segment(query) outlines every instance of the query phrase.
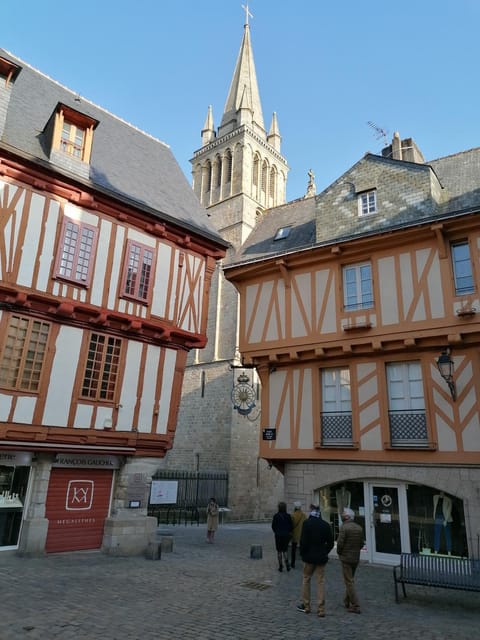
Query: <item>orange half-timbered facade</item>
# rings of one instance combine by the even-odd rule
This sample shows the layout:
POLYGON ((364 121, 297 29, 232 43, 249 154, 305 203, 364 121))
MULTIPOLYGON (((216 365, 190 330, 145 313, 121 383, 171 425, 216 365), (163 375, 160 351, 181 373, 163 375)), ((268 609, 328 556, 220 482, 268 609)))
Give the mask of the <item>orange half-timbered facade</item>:
POLYGON ((401 141, 397 134, 380 157, 368 154, 322 193, 269 211, 225 272, 241 294, 240 348, 245 365, 256 366, 262 381, 261 455, 285 473, 287 500, 319 503, 323 514, 337 532, 342 508, 349 505, 365 528, 364 558, 374 562, 395 563, 401 551, 464 556, 476 554, 480 527, 480 383, 480 199, 479 148, 427 163, 411 139, 401 141))
POLYGON ((225 255, 226 243, 216 234, 167 146, 66 89, 8 53, 0 49, 0 549, 17 549, 24 554, 98 547, 109 553, 134 553, 144 551, 157 520, 147 517, 149 483, 161 457, 172 447, 187 351, 205 346, 210 281, 218 259, 225 255))

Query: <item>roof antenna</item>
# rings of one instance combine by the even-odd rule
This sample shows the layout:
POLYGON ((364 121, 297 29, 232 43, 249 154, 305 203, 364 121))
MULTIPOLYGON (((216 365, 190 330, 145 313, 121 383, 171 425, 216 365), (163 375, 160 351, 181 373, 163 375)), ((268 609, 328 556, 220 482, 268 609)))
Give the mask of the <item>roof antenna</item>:
POLYGON ((388 141, 387 134, 388 136, 388 131, 380 127, 371 121, 366 122, 376 133, 376 139, 378 140, 383 138, 384 144, 386 146, 388 145, 388 141))

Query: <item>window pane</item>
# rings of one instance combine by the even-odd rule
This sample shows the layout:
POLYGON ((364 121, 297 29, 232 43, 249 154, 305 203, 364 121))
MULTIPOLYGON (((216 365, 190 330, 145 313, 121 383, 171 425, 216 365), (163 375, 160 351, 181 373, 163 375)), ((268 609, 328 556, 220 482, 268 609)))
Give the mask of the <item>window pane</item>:
POLYGON ((36 320, 24 318, 17 316, 12 316, 9 323, 5 345, 0 365, 0 384, 7 387, 27 391, 38 391, 40 376, 46 350, 49 328, 49 324, 36 320))
POLYGON ((113 401, 115 398, 115 393, 119 370, 119 366, 121 347, 122 341, 118 338, 108 337, 98 334, 92 334, 91 336, 81 395, 85 397, 97 400, 104 400, 113 401))
POLYGON ((473 278, 472 266, 470 256, 469 246, 467 242, 460 243, 452 244, 452 256, 454 275, 456 293, 459 295, 472 292, 475 290, 473 278))
POLYGON ((344 268, 343 272, 344 276, 344 303, 345 309, 349 310, 371 308, 373 305, 373 291, 371 266, 368 262, 363 264, 353 265, 344 268))

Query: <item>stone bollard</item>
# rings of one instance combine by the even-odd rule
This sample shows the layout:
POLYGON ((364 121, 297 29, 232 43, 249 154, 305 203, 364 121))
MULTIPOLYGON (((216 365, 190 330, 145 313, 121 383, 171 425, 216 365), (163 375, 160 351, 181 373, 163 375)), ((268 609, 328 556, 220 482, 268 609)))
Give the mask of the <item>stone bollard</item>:
POLYGON ((260 545, 252 545, 250 551, 250 558, 253 559, 262 559, 263 555, 262 546, 260 545))
POLYGON ((161 554, 162 546, 160 542, 154 541, 149 542, 146 550, 145 555, 147 559, 156 560, 161 560, 161 554))
POLYGON ((161 547, 162 551, 166 553, 169 552, 173 552, 173 550, 174 540, 173 535, 161 535, 161 547))

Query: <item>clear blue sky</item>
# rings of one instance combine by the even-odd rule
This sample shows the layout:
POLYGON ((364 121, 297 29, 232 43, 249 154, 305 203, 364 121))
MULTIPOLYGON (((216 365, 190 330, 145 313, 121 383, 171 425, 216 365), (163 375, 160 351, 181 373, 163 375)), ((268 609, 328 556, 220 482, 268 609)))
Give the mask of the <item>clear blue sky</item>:
MULTIPOLYGON (((479 146, 479 52, 480 0, 249 0, 252 43, 265 123, 269 128, 272 112, 276 110, 282 139, 282 151, 290 166, 287 194, 289 200, 305 195, 309 167, 314 170, 318 194, 367 152, 380 153, 384 142, 368 122, 388 132, 389 141, 396 130, 403 137, 413 137, 428 160, 479 146)), ((65 0, 1 0, 0 45, 57 81, 170 145, 175 156, 190 182, 190 157, 200 146, 200 133, 211 103, 216 127, 220 122, 243 32, 245 0, 85 0, 76 3, 65 0)))

